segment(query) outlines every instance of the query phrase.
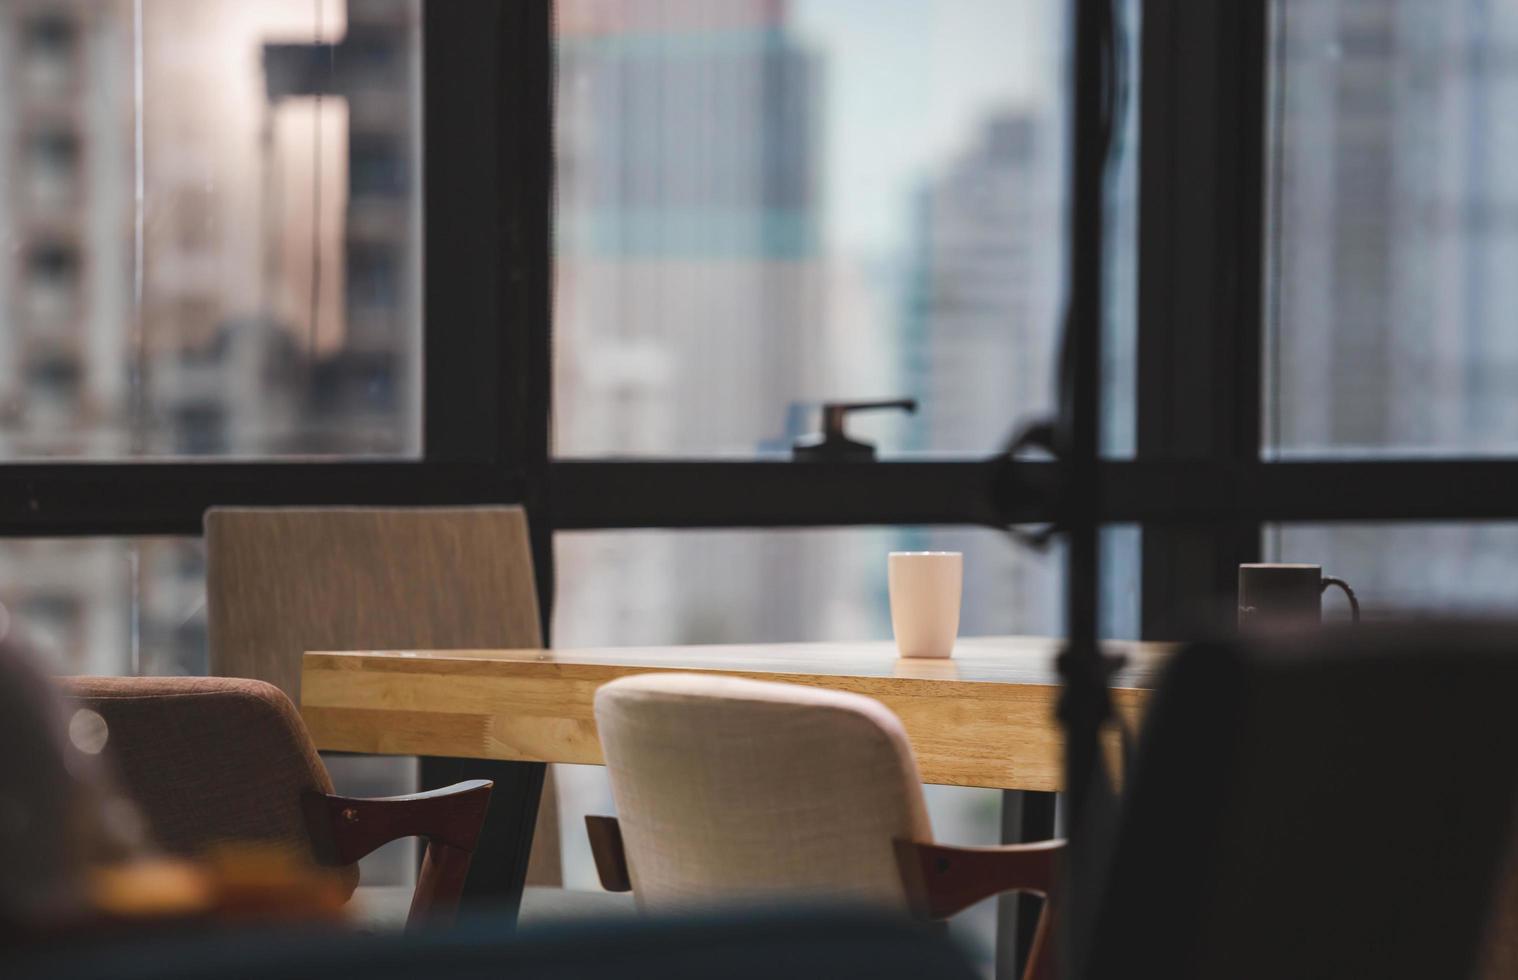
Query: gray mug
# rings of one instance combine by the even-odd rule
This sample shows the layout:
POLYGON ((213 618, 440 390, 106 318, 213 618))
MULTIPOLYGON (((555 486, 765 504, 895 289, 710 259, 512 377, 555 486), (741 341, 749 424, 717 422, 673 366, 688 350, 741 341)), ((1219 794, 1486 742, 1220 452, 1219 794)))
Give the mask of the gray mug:
POLYGON ((1344 580, 1322 574, 1322 566, 1312 564, 1257 563, 1240 565, 1238 569, 1238 623, 1241 630, 1256 631, 1264 629, 1294 629, 1320 625, 1322 617, 1321 595, 1331 586, 1342 589, 1350 604, 1353 622, 1359 622, 1360 612, 1356 595, 1344 580))

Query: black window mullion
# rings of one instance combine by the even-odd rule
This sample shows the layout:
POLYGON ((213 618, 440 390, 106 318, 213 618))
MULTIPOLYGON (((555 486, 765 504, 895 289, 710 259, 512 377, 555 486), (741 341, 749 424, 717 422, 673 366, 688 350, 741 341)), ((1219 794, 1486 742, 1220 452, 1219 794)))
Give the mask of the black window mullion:
POLYGON ((508 8, 502 3, 453 3, 436 1, 423 4, 424 250, 425 381, 424 454, 431 459, 499 462, 512 420, 504 395, 506 341, 501 274, 507 267, 506 209, 509 184, 502 182, 506 161, 501 136, 510 108, 501 84, 507 68, 502 49, 508 8))
MULTIPOLYGON (((1139 460, 1188 458, 1232 462, 1256 462, 1260 453, 1264 103, 1267 0, 1198 5, 1179 0, 1146 0, 1143 15, 1140 139, 1139 306, 1137 385, 1137 453, 1139 460)), ((1209 521, 1149 523, 1143 529, 1141 605, 1144 638, 1173 639, 1216 628, 1231 609, 1236 565, 1259 558, 1260 525, 1248 516, 1219 524, 1216 511, 1209 521)))
POLYGON ((1112 461, 1104 463, 1102 511, 1107 522, 1142 522, 1146 527, 1174 525, 1224 527, 1231 523, 1394 521, 1442 522, 1484 520, 1518 520, 1518 459, 1453 458, 1434 461, 1420 459, 1245 461, 1195 459, 1112 461))
POLYGON ((549 492, 552 412, 552 333, 554 166, 554 45, 552 0, 508 0, 502 5, 503 23, 497 37, 500 67, 499 86, 504 107, 491 130, 499 152, 497 219, 501 262, 490 277, 501 289, 504 337, 499 373, 502 381, 499 401, 505 414, 500 421, 499 463, 521 474, 532 539, 543 636, 549 640, 555 583, 552 500, 549 492))
POLYGON ((1008 523, 1044 523, 1057 518, 1059 474, 1054 463, 991 460, 923 461, 898 460, 864 463, 766 461, 562 459, 551 464, 554 525, 559 529, 779 527, 909 524, 1002 526, 1008 523))
POLYGON ((522 499, 523 483, 518 477, 486 464, 370 461, 305 462, 31 463, 0 466, 0 537, 199 535, 204 511, 211 506, 420 506, 481 504, 522 499))

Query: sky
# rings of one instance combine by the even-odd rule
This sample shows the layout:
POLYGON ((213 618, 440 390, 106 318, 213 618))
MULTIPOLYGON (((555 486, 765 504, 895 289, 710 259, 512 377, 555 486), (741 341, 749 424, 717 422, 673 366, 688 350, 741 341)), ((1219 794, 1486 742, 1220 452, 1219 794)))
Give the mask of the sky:
POLYGON ((834 252, 876 254, 897 250, 909 226, 907 209, 913 189, 964 149, 988 114, 1000 108, 1040 106, 1055 112, 1064 65, 1064 5, 1057 0, 794 0, 790 19, 797 37, 824 57, 824 201, 827 244, 834 252))

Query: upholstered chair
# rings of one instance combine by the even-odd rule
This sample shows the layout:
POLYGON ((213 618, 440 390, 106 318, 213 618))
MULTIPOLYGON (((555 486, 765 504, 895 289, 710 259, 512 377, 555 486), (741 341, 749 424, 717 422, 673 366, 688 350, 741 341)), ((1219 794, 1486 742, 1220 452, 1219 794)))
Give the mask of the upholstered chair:
MULTIPOLYGON (((595 696, 595 715, 619 817, 588 817, 588 829, 603 884, 611 890, 631 890, 642 910, 687 912, 737 905, 760 907, 798 901, 880 908, 931 918, 945 917, 1003 890, 1051 893, 1061 842, 978 849, 935 846, 917 767, 902 724, 886 707, 865 696, 818 688, 698 674, 654 673, 620 679, 604 685, 595 696)), ((1044 915, 1029 975, 1049 975, 1053 944, 1044 940, 1050 916, 1044 915)))
POLYGON ((381 799, 335 797, 331 781, 292 702, 273 685, 254 680, 211 678, 80 677, 61 680, 63 695, 73 711, 86 710, 98 714, 96 746, 124 792, 139 806, 151 842, 169 854, 195 858, 224 845, 259 845, 312 864, 330 867, 350 897, 359 883, 357 860, 384 843, 410 835, 425 838, 428 843, 407 923, 450 918, 456 911, 471 857, 484 820, 492 784, 474 780, 427 793, 381 799))
MULTIPOLYGON (((273 683, 299 705, 302 656, 310 650, 539 648, 542 641, 527 514, 520 506, 413 508, 212 508, 205 516, 210 673, 222 676, 254 678, 273 683)), ((563 899, 556 792, 550 772, 544 783, 525 882, 549 903, 563 899)), ((415 778, 415 763, 398 759, 339 757, 328 760, 338 782, 362 781, 380 765, 400 766, 394 781, 415 778)))

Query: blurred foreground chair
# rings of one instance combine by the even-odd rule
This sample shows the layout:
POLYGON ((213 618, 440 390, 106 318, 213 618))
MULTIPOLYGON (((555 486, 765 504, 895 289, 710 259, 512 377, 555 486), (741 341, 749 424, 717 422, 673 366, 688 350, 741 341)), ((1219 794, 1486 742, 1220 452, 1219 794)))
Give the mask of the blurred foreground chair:
MULTIPOLYGON (((916 850, 901 851, 903 845, 933 840, 916 764, 900 721, 884 706, 864 696, 808 687, 733 678, 664 673, 633 676, 605 684, 595 695, 595 713, 619 818, 586 818, 598 869, 608 890, 632 890, 640 908, 649 911, 701 911, 743 903, 750 906, 801 899, 941 918, 1003 891, 1018 890, 1050 895, 1056 880, 1062 841, 992 848, 933 847, 934 859, 953 871, 926 878, 916 872, 916 850)), ((1028 967, 1028 977, 1053 977, 1048 901, 1028 967)))
POLYGON ((1323 632, 1259 646, 1199 645, 1179 653, 1164 672, 1151 706, 1105 869, 1083 883, 1093 901, 1086 926, 1073 933, 1071 977, 1349 978, 1518 977, 1513 954, 1518 905, 1492 904, 1493 886, 1511 859, 1514 792, 1518 785, 1518 632, 1509 627, 1431 624, 1323 632))
MULTIPOLYGON (((542 642, 527 518, 523 508, 212 508, 204 517, 208 556, 207 592, 211 674, 253 678, 275 684, 299 705, 302 658, 307 650, 539 648, 542 642)), ((562 876, 554 782, 544 776, 526 884, 545 887, 536 898, 558 901, 562 876)), ((338 757, 330 760, 340 784, 351 771, 386 761, 378 758, 338 757)), ((487 839, 481 844, 480 861, 494 863, 515 859, 504 843, 487 839)), ((453 781, 489 767, 441 760, 432 764, 453 781)), ((498 779, 497 807, 517 805, 512 786, 498 779)))
POLYGON ((429 841, 408 915, 408 926, 454 916, 486 811, 492 784, 477 780, 426 793, 378 800, 334 796, 332 784, 293 705, 277 688, 259 681, 217 678, 81 678, 63 679, 63 694, 73 708, 94 711, 105 723, 93 737, 122 788, 143 813, 151 841, 172 855, 195 857, 226 846, 256 845, 334 869, 349 896, 358 884, 357 860, 386 842, 410 835, 429 841))
POLYGON ((92 753, 91 733, 74 724, 55 682, 35 656, 11 642, 0 642, 0 799, 0 907, 0 949, 5 948, 8 932, 29 930, 39 921, 82 914, 88 905, 87 877, 92 867, 128 859, 143 843, 131 819, 107 819, 109 813, 132 808, 122 801, 98 756, 92 753))

